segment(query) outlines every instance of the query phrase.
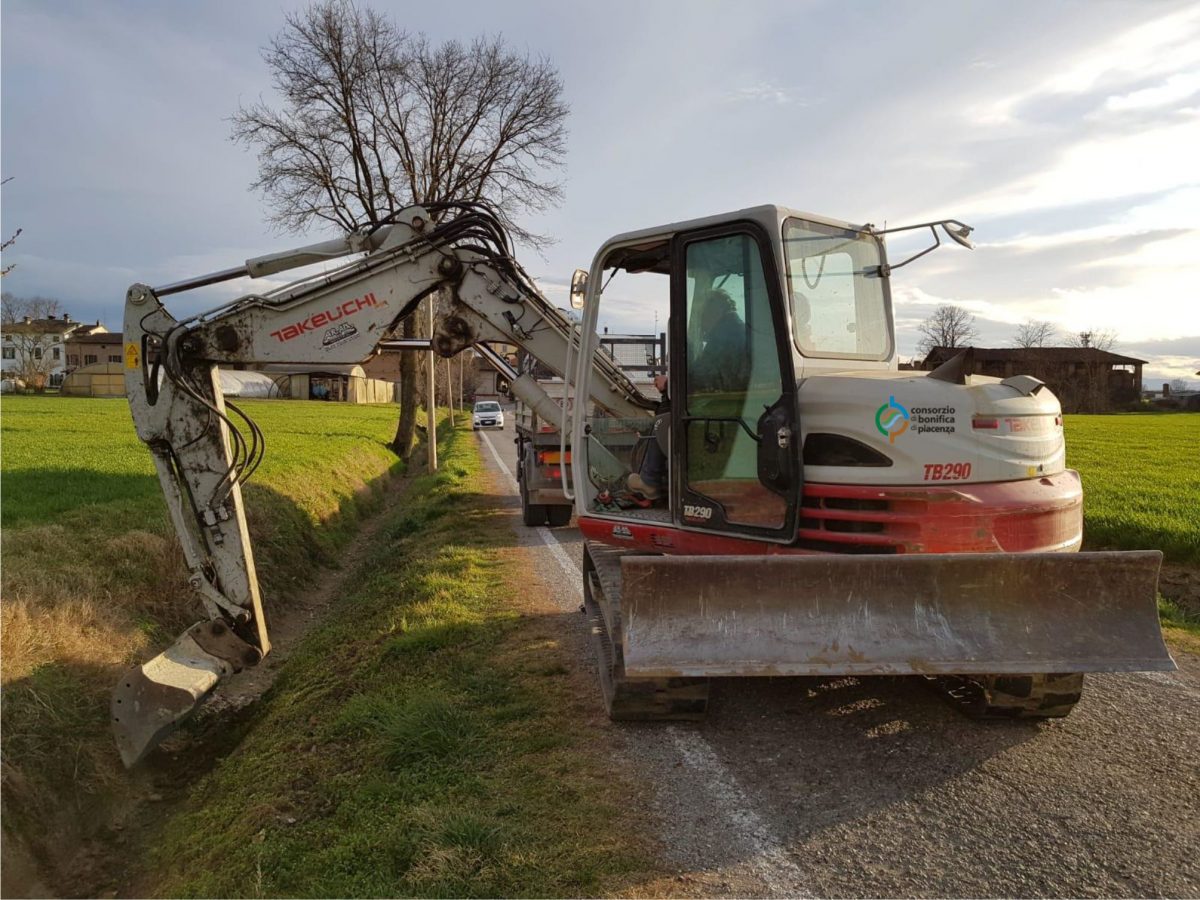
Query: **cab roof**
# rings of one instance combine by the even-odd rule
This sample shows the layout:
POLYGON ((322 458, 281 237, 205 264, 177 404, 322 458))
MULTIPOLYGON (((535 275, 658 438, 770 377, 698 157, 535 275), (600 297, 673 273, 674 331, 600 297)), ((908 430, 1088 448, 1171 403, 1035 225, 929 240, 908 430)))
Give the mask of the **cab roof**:
POLYGON ((617 234, 604 243, 597 254, 604 262, 604 269, 618 268, 634 271, 670 271, 664 244, 677 233, 719 226, 729 222, 749 220, 759 224, 770 234, 777 233, 785 219, 793 217, 858 232, 865 226, 772 204, 766 204, 738 210, 617 234))

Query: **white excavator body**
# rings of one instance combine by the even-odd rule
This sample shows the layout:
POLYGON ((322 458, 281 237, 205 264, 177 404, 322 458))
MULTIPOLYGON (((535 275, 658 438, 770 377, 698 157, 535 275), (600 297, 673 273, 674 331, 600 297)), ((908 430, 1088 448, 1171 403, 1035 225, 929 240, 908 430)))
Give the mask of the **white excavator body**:
MULTIPOLYGON (((389 338, 396 325, 435 290, 452 298, 425 347, 447 357, 472 347, 499 368, 541 420, 563 423, 579 526, 589 541, 583 578, 608 710, 615 719, 696 717, 704 712, 708 677, 791 674, 906 674, 966 678, 978 709, 1001 715, 1063 715, 1078 698, 1080 672, 1171 668, 1155 613, 1159 553, 1076 553, 1082 538, 1082 496, 1077 475, 1066 468, 1059 404, 1044 384, 1024 375, 1000 380, 973 375, 968 352, 932 373, 897 372, 890 285, 890 266, 880 231, 769 205, 632 233, 609 240, 573 285, 584 312, 581 326, 550 304, 516 262, 497 217, 480 204, 448 203, 400 211, 388 222, 341 239, 250 261, 243 267, 157 289, 133 285, 125 305, 126 383, 137 432, 153 454, 198 596, 208 614, 166 651, 121 678, 112 706, 119 749, 127 765, 139 760, 227 674, 261 659, 270 646, 239 487, 263 454, 263 435, 246 415, 220 397, 219 365, 355 363, 384 347, 420 349, 389 338), (597 346, 605 274, 616 270, 658 273, 670 282, 669 403, 643 394, 597 346), (181 322, 170 316, 159 298, 221 279, 262 275, 357 252, 365 255, 337 269, 181 322), (565 379, 571 420, 531 377, 512 371, 490 342, 515 343, 565 379), (663 490, 653 499, 630 488, 654 447, 661 451, 663 490)), ((948 220, 916 226, 966 245, 967 226, 948 220)))

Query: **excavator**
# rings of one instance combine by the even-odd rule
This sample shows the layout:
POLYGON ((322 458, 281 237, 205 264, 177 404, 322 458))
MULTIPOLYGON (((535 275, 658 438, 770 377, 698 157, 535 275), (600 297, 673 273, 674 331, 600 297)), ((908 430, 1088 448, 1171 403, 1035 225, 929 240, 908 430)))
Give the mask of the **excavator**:
POLYGON ((248 260, 245 265, 156 288, 136 283, 127 292, 124 322, 125 385, 137 434, 150 450, 204 617, 156 657, 125 672, 111 698, 116 743, 125 765, 135 765, 206 698, 221 679, 260 661, 272 649, 240 490, 266 452, 263 432, 220 391, 219 368, 360 363, 384 347, 402 349, 389 335, 433 293, 443 298, 431 338, 414 343, 447 358, 472 348, 503 372, 513 394, 560 429, 559 471, 586 542, 582 578, 604 705, 615 720, 702 718, 712 677, 920 675, 970 714, 986 717, 1065 716, 1080 698, 1084 673, 1173 670, 1156 615, 1160 552, 1081 552, 1083 497, 1078 473, 1066 468, 1061 405, 1044 383, 1026 374, 1001 379, 974 374, 969 350, 930 372, 898 369, 890 283, 892 272, 950 239, 969 248, 970 227, 951 219, 885 230, 768 205, 617 235, 571 281, 571 315, 551 303, 522 268, 495 210, 474 201, 412 206, 343 237, 248 260), (618 273, 653 273, 669 295, 666 399, 644 394, 599 346, 598 324, 610 279, 618 273), (259 278, 319 262, 322 272, 179 321, 163 306, 164 297, 234 278, 259 278), (565 380, 560 403, 492 348, 514 344, 565 380), (928 229, 933 244, 899 262, 888 263, 885 234, 928 229), (653 454, 660 462, 661 490, 646 490, 646 460, 653 454))

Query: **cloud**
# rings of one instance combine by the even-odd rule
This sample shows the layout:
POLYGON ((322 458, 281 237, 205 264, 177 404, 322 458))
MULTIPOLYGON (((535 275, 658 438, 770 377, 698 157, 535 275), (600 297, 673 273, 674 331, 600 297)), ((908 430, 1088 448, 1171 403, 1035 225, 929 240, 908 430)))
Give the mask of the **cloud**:
POLYGON ((745 102, 760 103, 765 102, 781 105, 794 104, 798 106, 805 106, 809 105, 797 89, 781 87, 768 81, 762 81, 757 83, 721 93, 719 98, 726 103, 741 103, 745 102))
POLYGON ((1064 65, 1039 83, 990 102, 976 105, 971 114, 973 121, 980 126, 991 126, 1011 123, 1020 118, 1021 110, 1040 98, 1079 95, 1101 91, 1121 90, 1113 86, 1157 77, 1174 78, 1180 70, 1200 64, 1200 43, 1195 39, 1200 30, 1200 7, 1192 6, 1128 29, 1072 58, 1068 56, 1064 65))
POLYGON ((1050 165, 965 199, 962 204, 976 216, 994 216, 1164 191, 1200 182, 1195 160, 1200 157, 1200 115, 1191 115, 1182 121, 1123 135, 1088 139, 1066 147, 1050 165))
MULTIPOLYGON (((979 228, 976 254, 946 248, 895 274, 898 324, 908 330, 943 299, 973 309, 986 339, 1000 346, 1025 316, 1118 329, 1126 339, 1160 338, 1188 331, 1200 268, 1194 211, 1200 207, 1200 127, 1196 86, 1200 71, 1200 9, 1194 5, 1055 3, 1018 15, 1006 6, 797 5, 699 6, 681 18, 673 8, 616 1, 616 8, 479 3, 470 7, 471 28, 522 36, 534 54, 549 53, 562 72, 572 112, 567 204, 526 224, 561 239, 541 266, 546 293, 565 302, 565 282, 611 233, 773 201, 861 221, 924 221, 955 213, 979 228), (589 39, 616 16, 638 21, 616 48, 589 39)), ((272 238, 262 224, 260 198, 246 190, 255 170, 253 156, 230 144, 225 119, 240 101, 271 90, 257 49, 304 0, 262 6, 222 0, 196 5, 106 6, 101 12, 80 0, 51 4, 11 0, 4 7, 4 173, 19 175, 4 191, 4 220, 27 229, 11 258, 21 264, 4 285, 18 293, 58 293, 76 315, 94 307, 117 324, 125 288, 132 280, 166 283, 317 237, 272 238)), ((613 330, 649 331, 663 302, 617 280, 603 312, 613 330)), ((462 8, 429 5, 404 9, 405 25, 439 39, 464 36, 462 8)), ((171 299, 173 307, 212 306, 263 283, 234 283, 171 299)))
POLYGON ((1121 95, 1110 96, 1105 103, 1105 109, 1114 112, 1152 108, 1175 104, 1188 99, 1200 91, 1200 73, 1190 72, 1170 76, 1160 84, 1121 95))

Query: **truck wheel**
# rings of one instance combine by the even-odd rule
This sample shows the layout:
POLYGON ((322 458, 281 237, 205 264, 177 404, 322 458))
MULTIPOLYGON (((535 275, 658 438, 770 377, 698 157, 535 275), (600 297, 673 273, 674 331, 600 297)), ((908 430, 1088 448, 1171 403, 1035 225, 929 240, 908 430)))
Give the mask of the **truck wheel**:
POLYGON ((522 512, 523 522, 526 526, 535 527, 545 524, 546 520, 546 506, 539 504, 530 504, 523 501, 522 512))
POLYGON ((551 527, 562 527, 568 525, 571 518, 572 506, 568 505, 547 505, 545 508, 546 512, 547 524, 551 527))
POLYGON ((519 479, 523 524, 532 527, 543 525, 546 520, 547 506, 540 504, 533 504, 529 502, 528 491, 524 479, 519 479))

